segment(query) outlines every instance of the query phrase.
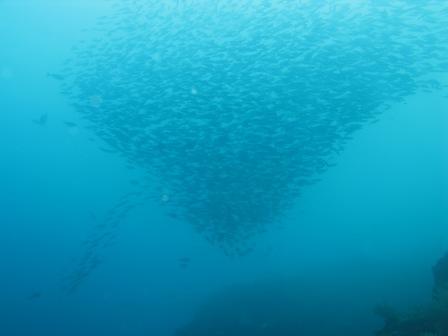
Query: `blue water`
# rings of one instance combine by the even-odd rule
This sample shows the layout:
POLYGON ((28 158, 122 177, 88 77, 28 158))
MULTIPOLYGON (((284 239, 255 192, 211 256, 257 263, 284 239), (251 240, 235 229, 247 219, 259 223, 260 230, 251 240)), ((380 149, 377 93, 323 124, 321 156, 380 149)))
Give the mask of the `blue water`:
POLYGON ((0 335, 149 335, 296 335, 373 335, 383 324, 373 312, 375 305, 387 302, 403 311, 430 301, 433 283, 431 268, 448 249, 448 63, 448 5, 435 1, 360 2, 336 1, 332 7, 313 1, 168 1, 162 4, 152 1, 0 1, 0 335), (275 323, 292 314, 299 323, 296 330, 275 323))

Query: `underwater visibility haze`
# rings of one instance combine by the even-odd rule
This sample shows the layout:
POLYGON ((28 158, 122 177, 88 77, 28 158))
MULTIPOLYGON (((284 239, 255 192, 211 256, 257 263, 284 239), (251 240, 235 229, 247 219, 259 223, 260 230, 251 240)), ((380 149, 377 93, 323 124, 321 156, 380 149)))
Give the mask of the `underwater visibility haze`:
POLYGON ((448 336, 448 2, 437 0, 162 0, 0 0, 0 263, 0 335, 217 336, 368 336, 448 336))

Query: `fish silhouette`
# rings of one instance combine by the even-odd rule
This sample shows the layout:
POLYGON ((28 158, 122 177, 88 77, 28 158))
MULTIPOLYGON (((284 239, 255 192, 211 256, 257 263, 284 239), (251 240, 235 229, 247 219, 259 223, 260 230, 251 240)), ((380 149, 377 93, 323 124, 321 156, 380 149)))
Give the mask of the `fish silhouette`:
POLYGON ((74 122, 69 121, 65 121, 64 123, 67 127, 72 128, 79 126, 74 122))
POLYGON ((53 73, 47 73, 48 78, 49 77, 60 81, 65 79, 65 76, 59 74, 53 73))
POLYGON ((178 259, 179 265, 182 268, 187 268, 189 266, 191 259, 188 257, 183 257, 178 259))
POLYGON ((45 126, 47 124, 48 120, 48 114, 46 113, 44 114, 42 114, 38 119, 34 119, 33 122, 37 125, 41 126, 45 126))
POLYGON ((40 299, 42 297, 42 293, 40 291, 36 291, 32 293, 27 297, 28 302, 29 301, 32 301, 40 299))

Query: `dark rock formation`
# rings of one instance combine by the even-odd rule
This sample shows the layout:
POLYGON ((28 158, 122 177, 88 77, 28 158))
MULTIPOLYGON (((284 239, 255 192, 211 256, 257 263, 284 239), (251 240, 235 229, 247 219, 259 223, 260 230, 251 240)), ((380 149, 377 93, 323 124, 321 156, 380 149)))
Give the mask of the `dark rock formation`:
POLYGON ((384 327, 375 334, 378 336, 448 336, 448 254, 447 254, 439 260, 433 268, 434 281, 433 300, 429 305, 418 310, 411 314, 399 314, 389 307, 381 306, 375 309, 375 313, 382 317, 385 321, 384 327))
POLYGON ((434 293, 434 298, 436 298, 441 295, 441 292, 444 292, 448 290, 448 253, 440 259, 433 268, 434 286, 433 295, 434 293))

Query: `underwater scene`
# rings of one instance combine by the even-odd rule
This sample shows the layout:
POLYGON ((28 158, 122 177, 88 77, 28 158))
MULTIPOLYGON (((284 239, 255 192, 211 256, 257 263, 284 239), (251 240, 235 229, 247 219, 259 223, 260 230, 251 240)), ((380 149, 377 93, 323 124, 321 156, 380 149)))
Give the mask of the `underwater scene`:
POLYGON ((0 0, 0 336, 448 336, 448 0, 0 0))

